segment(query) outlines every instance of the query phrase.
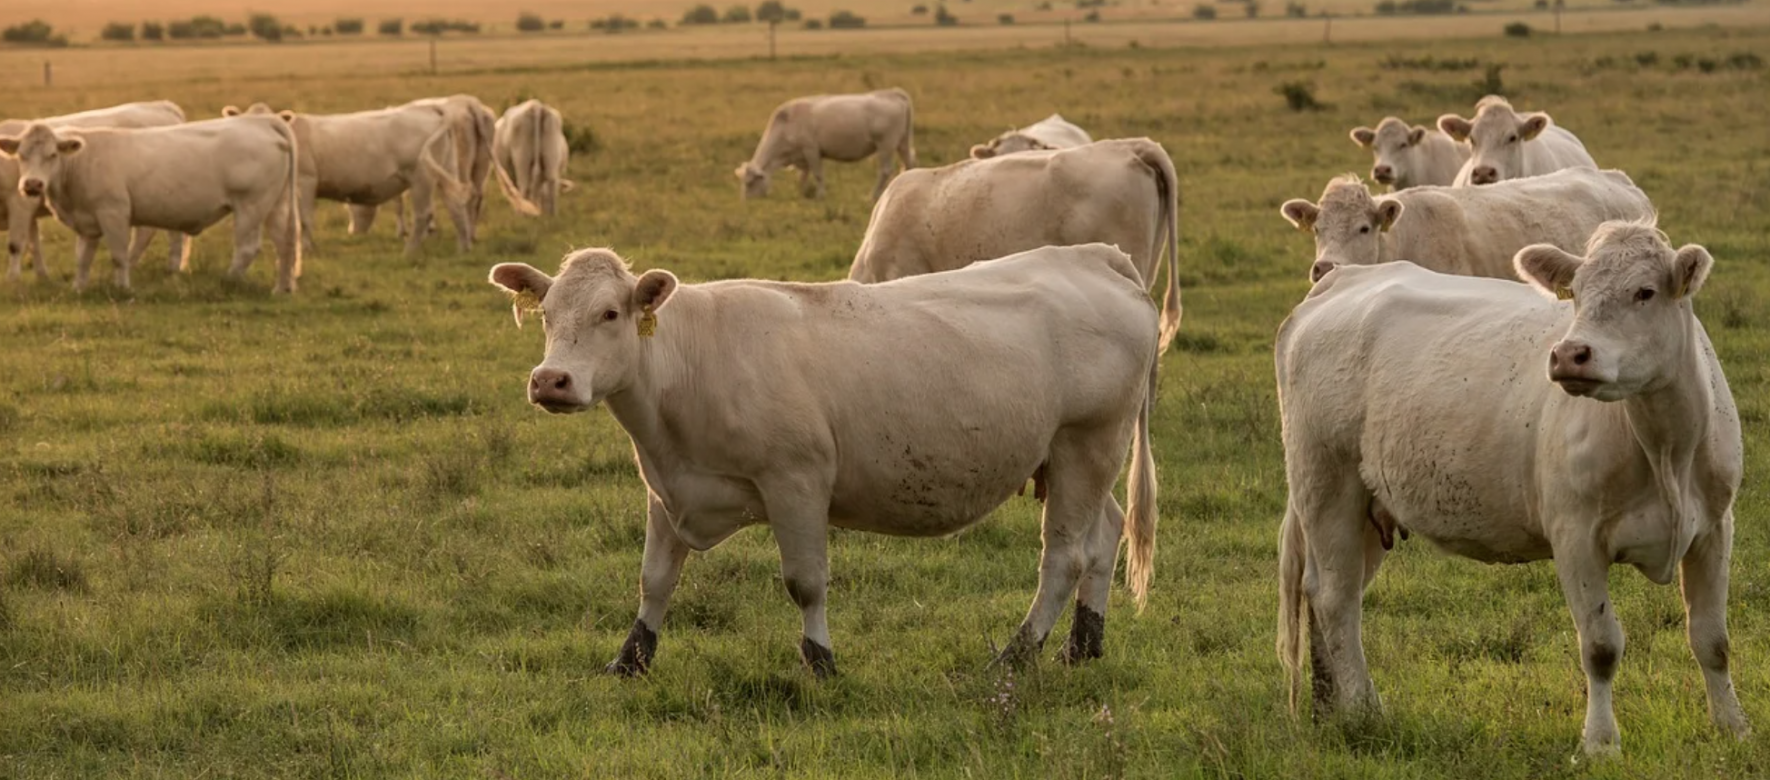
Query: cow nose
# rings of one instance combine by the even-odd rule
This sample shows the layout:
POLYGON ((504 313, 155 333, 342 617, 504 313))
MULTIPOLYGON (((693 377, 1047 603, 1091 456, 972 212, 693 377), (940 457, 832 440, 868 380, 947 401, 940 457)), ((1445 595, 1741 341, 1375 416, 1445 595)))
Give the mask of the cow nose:
POLYGON ((1318 282, 1337 267, 1336 263, 1324 260, 1318 260, 1312 266, 1310 272, 1311 283, 1318 282))
POLYGON ((1489 184, 1498 181, 1498 174, 1495 168, 1488 166, 1482 166, 1474 169, 1471 174, 1471 181, 1476 184, 1489 184))
POLYGON ((1385 165, 1379 165, 1373 168, 1372 176, 1380 183, 1387 183, 1393 179, 1393 170, 1391 166, 1385 165))
POLYGON ((44 184, 42 180, 38 179, 24 179, 19 186, 24 195, 33 197, 41 195, 44 189, 44 184))
POLYGON ((572 378, 569 372, 557 369, 545 368, 537 368, 531 374, 528 394, 532 403, 559 397, 570 392, 572 388, 572 378))
POLYGON ((1555 345, 1551 352, 1550 359, 1550 368, 1552 376, 1574 373, 1591 362, 1593 354, 1591 346, 1577 342, 1568 342, 1564 341, 1555 345))

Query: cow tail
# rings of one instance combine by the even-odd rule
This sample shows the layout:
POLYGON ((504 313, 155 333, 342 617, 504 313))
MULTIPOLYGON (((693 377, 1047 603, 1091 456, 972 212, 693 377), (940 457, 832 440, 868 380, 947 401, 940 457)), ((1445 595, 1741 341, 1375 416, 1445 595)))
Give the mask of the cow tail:
POLYGON ((1129 540, 1127 558, 1127 580, 1140 613, 1146 604, 1153 571, 1156 527, 1158 518, 1156 470, 1151 445, 1150 418, 1157 391, 1160 353, 1151 356, 1145 395, 1134 426, 1134 442, 1127 488, 1127 536, 1129 540))
POLYGON ((446 118, 440 127, 425 143, 420 155, 424 166, 435 180, 440 194, 449 200, 451 208, 466 206, 471 195, 471 189, 469 185, 462 182, 450 171, 437 162, 439 151, 437 147, 440 142, 452 139, 453 130, 452 125, 446 118))
POLYGON ((292 278, 300 278, 303 269, 302 232, 299 185, 299 161, 300 151, 297 136, 292 125, 279 117, 278 124, 289 144, 288 167, 288 206, 292 237, 292 278))
POLYGON ((516 184, 512 181, 501 160, 494 158, 492 166, 499 182, 500 188, 507 199, 519 213, 529 216, 537 216, 541 214, 541 209, 534 203, 525 197, 516 184))
POLYGON ((1146 145, 1141 151, 1144 162, 1158 170, 1161 204, 1159 218, 1161 225, 1157 236, 1165 234, 1165 241, 1158 239, 1157 246, 1150 248, 1155 252, 1166 251, 1167 277, 1161 312, 1160 339, 1160 353, 1165 354, 1179 330, 1183 312, 1178 277, 1179 214, 1181 197, 1176 171, 1170 157, 1158 143, 1145 140, 1146 145))
POLYGON ((1289 707, 1294 716, 1298 711, 1302 686, 1302 635, 1308 615, 1307 597, 1303 587, 1306 552, 1306 543, 1300 519, 1293 507, 1288 506, 1281 529, 1279 544, 1279 607, 1276 648, 1278 657, 1286 672, 1289 696, 1289 707))

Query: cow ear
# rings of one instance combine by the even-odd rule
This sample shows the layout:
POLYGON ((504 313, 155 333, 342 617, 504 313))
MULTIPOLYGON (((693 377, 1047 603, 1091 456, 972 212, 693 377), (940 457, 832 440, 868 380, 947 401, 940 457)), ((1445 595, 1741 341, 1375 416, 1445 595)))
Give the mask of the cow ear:
POLYGON ((221 110, 221 113, 224 118, 230 118, 240 115, 244 112, 236 106, 228 105, 221 110))
POLYGON ((1524 115, 1520 130, 1520 135, 1523 140, 1530 140, 1535 138, 1548 127, 1551 121, 1549 114, 1542 112, 1534 112, 1524 115))
POLYGON ((734 170, 734 175, 740 180, 745 180, 747 172, 750 166, 746 163, 736 167, 734 170))
POLYGON ((1375 137, 1375 132, 1370 128, 1361 126, 1350 131, 1349 136, 1354 143, 1364 148, 1368 148, 1374 143, 1375 137))
POLYGON ((1379 227, 1381 231, 1388 232, 1404 210, 1402 202, 1392 197, 1383 197, 1376 200, 1376 213, 1379 227))
POLYGON ((289 110, 285 110, 277 113, 277 115, 286 123, 292 124, 295 120, 296 116, 295 112, 289 110))
POLYGON ((0 137, 0 156, 9 159, 15 158, 20 147, 22 139, 11 137, 0 137))
POLYGON ((1428 130, 1425 126, 1416 125, 1411 128, 1408 138, 1408 143, 1410 146, 1417 145, 1422 142, 1428 130))
POLYGON ((58 139, 56 147, 58 152, 65 155, 74 155, 81 151, 86 144, 82 138, 74 137, 58 139))
POLYGON ((1584 258, 1568 253, 1555 246, 1546 244, 1536 244, 1525 247, 1517 252, 1514 258, 1514 267, 1520 278, 1550 297, 1565 299, 1571 297, 1571 286, 1575 273, 1584 262, 1584 258))
POLYGON ((523 263, 501 263, 493 267, 489 276, 489 282, 512 295, 513 318, 520 329, 524 312, 536 309, 552 284, 553 279, 537 269, 523 263))
POLYGON ((639 277, 632 296, 634 305, 642 309, 648 309, 653 312, 660 310, 678 287, 678 279, 669 270, 653 269, 647 271, 639 277))
POLYGON ((1674 258, 1674 278, 1678 286, 1676 297, 1680 299, 1693 295, 1702 287, 1713 265, 1713 258, 1703 246, 1691 244, 1679 249, 1674 258))
POLYGON ((993 147, 983 144, 972 145, 969 153, 971 158, 978 159, 988 159, 996 155, 993 147))
POLYGON ((1284 203, 1281 207, 1281 215, 1299 230, 1305 232, 1311 231, 1321 211, 1316 205, 1306 200, 1298 199, 1293 199, 1284 203))
POLYGON ((1439 130, 1456 141, 1463 142, 1468 140, 1472 126, 1469 121, 1455 114, 1441 115, 1437 121, 1439 130))

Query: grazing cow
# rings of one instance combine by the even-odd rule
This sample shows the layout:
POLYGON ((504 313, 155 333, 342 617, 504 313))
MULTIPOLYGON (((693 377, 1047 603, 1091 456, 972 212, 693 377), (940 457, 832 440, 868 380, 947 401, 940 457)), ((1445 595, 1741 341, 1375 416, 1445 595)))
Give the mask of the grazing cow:
POLYGON ((862 94, 810 96, 787 101, 776 109, 750 161, 738 166, 735 172, 742 185, 742 198, 767 196, 772 173, 782 167, 796 167, 800 172, 800 187, 805 197, 823 197, 825 193, 822 159, 853 163, 878 154, 879 176, 872 198, 877 199, 893 176, 892 151, 906 170, 917 167, 913 145, 913 108, 909 94, 901 89, 894 88, 862 94))
MULTIPOLYGON (((454 173, 456 178, 465 182, 470 189, 467 202, 469 244, 477 238, 477 225, 482 215, 486 182, 493 168, 493 140, 497 115, 477 97, 465 94, 457 94, 444 98, 427 98, 410 101, 407 106, 441 107, 448 115, 454 129, 455 151, 454 173)), ((404 199, 395 205, 400 235, 408 235, 404 199)), ((368 213, 364 226, 373 219, 374 206, 362 206, 368 213)), ((430 217, 425 231, 432 229, 434 217, 430 217)), ((352 211, 353 225, 358 212, 352 211)))
POLYGON ((229 276, 241 278, 260 250, 266 225, 278 258, 276 292, 293 293, 300 266, 298 195, 298 146, 293 128, 277 117, 241 117, 143 129, 55 129, 43 123, 30 123, 21 136, 0 136, 0 153, 19 160, 21 193, 44 197, 55 217, 75 231, 78 260, 75 288, 84 289, 100 238, 108 245, 117 268, 117 285, 129 288, 129 241, 132 226, 146 226, 196 235, 232 213, 234 220, 234 257, 229 276))
MULTIPOLYGON (((32 256, 38 279, 48 279, 48 274, 38 233, 37 220, 50 213, 40 197, 25 196, 18 188, 18 166, 16 161, 0 156, 0 221, 8 231, 8 280, 21 278, 23 255, 28 251, 32 256)), ((55 128, 136 128, 168 126, 184 122, 184 112, 170 100, 132 103, 36 120, 55 128)), ((188 260, 188 244, 183 234, 171 233, 168 237, 172 270, 183 270, 188 260)), ((132 264, 144 254, 155 230, 137 229, 128 260, 132 264)), ((0 136, 23 134, 29 120, 7 120, 0 123, 0 136)))
POLYGON ((1372 179, 1397 191, 1420 186, 1451 186, 1471 154, 1469 145, 1454 140, 1442 132, 1416 125, 1411 127, 1397 117, 1385 117, 1374 130, 1361 126, 1352 130, 1349 135, 1355 143, 1373 154, 1372 179))
POLYGON ((1605 221, 1645 219, 1655 214, 1651 202, 1622 171, 1576 168, 1482 187, 1417 187, 1374 199, 1357 176, 1347 175, 1330 181, 1318 205, 1297 198, 1282 205, 1281 214, 1301 231, 1313 234, 1317 250, 1309 275, 1316 282, 1339 265, 1369 265, 1405 259, 1440 273, 1516 279, 1512 259, 1519 248, 1542 242, 1575 252, 1584 247, 1589 236, 1605 221))
POLYGON ((494 169, 502 190, 515 208, 522 214, 551 216, 556 213, 558 193, 573 186, 565 177, 569 153, 560 112, 533 99, 509 108, 495 125, 493 148, 494 169))
POLYGON ((960 268, 975 262, 1048 245, 1060 246, 1096 242, 1114 244, 1130 252, 1141 279, 1153 288, 1165 244, 1169 263, 1161 323, 1163 352, 1177 332, 1182 314, 1177 275, 1179 188, 1172 161, 1160 145, 1148 139, 1113 139, 1064 150, 1030 151, 983 160, 964 160, 942 168, 910 170, 893 182, 875 208, 848 278, 869 283, 960 268))
POLYGON ((1505 98, 1490 94, 1477 103, 1475 119, 1469 121, 1455 114, 1442 115, 1437 122, 1440 130, 1456 141, 1467 141, 1473 153, 1456 176, 1454 186, 1485 185, 1511 179, 1540 175, 1571 167, 1598 167, 1574 133, 1552 123, 1546 112, 1517 113, 1505 98))
POLYGON ((1278 653, 1289 673, 1294 707, 1301 687, 1301 634, 1307 628, 1316 707, 1344 712, 1381 707, 1364 659, 1360 602, 1397 530, 1425 537, 1451 553, 1495 564, 1552 559, 1576 626, 1588 697, 1582 744, 1586 754, 1615 753, 1621 744, 1612 708, 1612 684, 1625 641, 1606 583, 1610 565, 1626 562, 1660 585, 1681 573, 1689 642, 1705 679, 1711 716, 1720 729, 1743 737, 1748 728, 1729 675, 1726 606, 1734 501, 1743 472, 1740 420, 1715 351, 1691 304, 1713 265, 1708 251, 1692 244, 1674 251, 1650 222, 1612 222, 1595 232, 1581 257, 1544 244, 1517 253, 1517 271, 1529 284, 1441 275, 1404 263, 1338 270, 1316 286, 1282 326, 1275 349, 1289 496, 1281 537, 1278 653))
POLYGON ((748 525, 767 524, 780 548, 786 592, 803 613, 802 659, 820 678, 836 670, 825 615, 829 527, 922 537, 951 534, 976 523, 1034 477, 1045 490, 1040 582, 1032 607, 1000 661, 1021 665, 1037 653, 1072 593, 1077 594, 1076 618, 1062 657, 1072 662, 1100 656, 1104 617, 1122 529, 1129 536, 1128 581, 1140 606, 1150 583, 1156 516, 1156 487, 1148 424, 1156 367, 1156 315, 1130 257, 1104 244, 1040 249, 955 271, 876 285, 784 283, 744 279, 683 286, 666 270, 634 276, 612 251, 591 248, 568 256, 556 278, 523 264, 495 265, 490 280, 523 300, 538 301, 546 331, 546 358, 528 377, 528 400, 552 413, 579 412, 603 401, 631 438, 649 496, 638 620, 608 671, 629 676, 644 672, 655 655, 657 632, 688 551, 709 549, 748 525), (1130 447, 1128 506, 1122 513, 1112 490, 1130 447))
POLYGON ((1092 139, 1086 131, 1054 113, 1048 117, 1027 127, 1006 132, 986 144, 973 145, 970 150, 970 156, 975 159, 983 159, 1025 151, 1065 149, 1092 143, 1092 139))
MULTIPOLYGON (((461 252, 471 249, 471 221, 468 209, 469 187, 454 176, 455 129, 444 109, 434 106, 405 106, 388 109, 333 115, 284 113, 278 115, 291 124, 301 145, 301 166, 299 178, 300 208, 304 233, 311 231, 316 197, 354 205, 375 206, 411 192, 414 213, 422 218, 415 223, 419 228, 406 235, 408 252, 418 252, 430 226, 434 198, 439 194, 456 227, 457 242, 461 252)), ((271 107, 259 102, 243 112, 232 105, 223 109, 224 116, 272 114, 271 107)))

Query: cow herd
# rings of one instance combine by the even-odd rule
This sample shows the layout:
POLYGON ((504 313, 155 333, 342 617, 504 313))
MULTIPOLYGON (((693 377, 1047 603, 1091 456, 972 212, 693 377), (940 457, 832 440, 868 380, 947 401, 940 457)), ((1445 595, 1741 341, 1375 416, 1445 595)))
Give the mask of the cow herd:
POLYGON ((57 117, 0 123, 0 205, 8 230, 9 280, 21 278, 23 257, 29 255, 41 280, 49 277, 39 243, 38 218, 52 214, 75 233, 77 261, 74 289, 85 289, 100 241, 112 252, 118 287, 129 288, 131 267, 143 255, 155 229, 169 235, 172 271, 186 268, 190 237, 233 215, 234 256, 229 275, 242 276, 260 251, 266 231, 278 258, 275 292, 294 293, 305 251, 315 251, 314 209, 317 198, 347 203, 352 233, 367 231, 381 205, 394 203, 408 251, 416 251, 434 224, 434 206, 439 200, 454 223, 458 248, 466 252, 474 244, 488 177, 495 171, 503 192, 521 214, 553 214, 558 192, 571 184, 564 177, 568 152, 559 113, 533 99, 512 107, 500 118, 472 95, 455 95, 376 110, 342 114, 297 114, 258 103, 244 110, 229 105, 218 120, 187 122, 181 108, 168 101, 136 103, 57 117), (414 211, 408 224, 404 211, 407 199, 414 211))
MULTIPOLYGON (((1043 511, 1037 593, 998 663, 1034 660, 1072 598, 1074 619, 1058 657, 1071 663, 1101 656, 1108 598, 1121 540, 1128 541, 1127 580, 1140 609, 1152 580, 1158 492, 1150 429, 1160 358, 1179 331, 1179 175, 1160 144, 1145 138, 1098 140, 1057 114, 972 147, 970 160, 917 169, 910 95, 893 89, 793 99, 774 110, 752 157, 735 171, 743 198, 764 197, 775 172, 796 167, 805 196, 824 196, 823 161, 879 160, 876 202, 847 281, 822 284, 747 280, 684 284, 663 268, 636 274, 610 249, 577 250, 552 275, 520 262, 493 266, 489 280, 512 296, 517 323, 538 312, 545 330, 545 358, 528 376, 527 399, 551 413, 582 412, 603 403, 630 437, 649 498, 637 620, 607 671, 641 675, 654 662, 662 620, 686 559, 753 525, 767 525, 780 549, 783 585, 803 616, 801 658, 821 678, 837 669, 826 619, 829 528, 932 537, 968 528, 1030 483, 1043 511), (1113 492, 1129 461, 1124 504, 1113 492), (1165 270, 1159 310, 1149 293, 1165 270)), ((1661 585, 1681 577, 1691 647, 1705 677, 1711 718, 1728 734, 1749 732, 1730 679, 1726 607, 1733 513, 1744 461, 1739 418, 1715 352, 1691 304, 1714 264, 1704 247, 1670 245, 1648 196, 1622 171, 1600 169, 1579 139, 1542 112, 1521 113, 1492 95, 1468 119, 1447 113, 1432 130, 1391 117, 1349 135, 1372 154, 1377 193, 1354 175, 1331 179, 1318 201, 1284 201, 1280 216, 1314 239, 1310 291, 1278 329, 1275 364, 1289 498, 1279 535, 1277 649, 1298 705, 1307 651, 1314 708, 1352 714, 1380 707, 1361 642, 1362 597, 1388 550, 1415 534, 1451 553, 1491 563, 1553 559, 1578 635, 1588 694, 1582 749, 1593 756, 1620 749, 1610 692, 1625 642, 1607 587, 1608 567, 1625 562, 1661 585)), ((245 270, 267 228, 279 257, 278 290, 293 291, 316 197, 350 203, 353 230, 367 229, 378 206, 410 196, 409 247, 423 240, 439 197, 469 248, 490 172, 522 214, 555 214, 568 154, 558 111, 529 100, 497 119, 475 98, 457 96, 348 115, 279 114, 262 105, 192 124, 170 103, 144 104, 0 127, 0 183, 10 218, 12 277, 27 246, 44 274, 35 240, 39 201, 77 233, 82 286, 98 238, 110 245, 122 285, 154 228, 170 233, 177 268, 193 233, 235 215, 235 274, 245 270)))

